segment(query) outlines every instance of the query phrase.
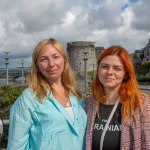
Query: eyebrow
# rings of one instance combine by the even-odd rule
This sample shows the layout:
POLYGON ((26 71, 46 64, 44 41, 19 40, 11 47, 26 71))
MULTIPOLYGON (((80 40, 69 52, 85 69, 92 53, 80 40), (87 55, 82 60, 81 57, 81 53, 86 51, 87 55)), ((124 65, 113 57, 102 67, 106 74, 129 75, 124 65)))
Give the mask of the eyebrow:
MULTIPOLYGON (((61 55, 59 53, 55 53, 50 56, 52 56, 61 55)), ((43 55, 40 57, 49 57, 47 55, 43 55)))
POLYGON ((59 53, 56 53, 52 54, 52 56, 59 55, 61 55, 59 53))
MULTIPOLYGON (((122 66, 120 65, 113 65, 114 67, 118 67, 123 68, 123 64, 122 66)), ((109 64, 105 63, 100 63, 100 65, 104 65, 111 66, 109 64)))

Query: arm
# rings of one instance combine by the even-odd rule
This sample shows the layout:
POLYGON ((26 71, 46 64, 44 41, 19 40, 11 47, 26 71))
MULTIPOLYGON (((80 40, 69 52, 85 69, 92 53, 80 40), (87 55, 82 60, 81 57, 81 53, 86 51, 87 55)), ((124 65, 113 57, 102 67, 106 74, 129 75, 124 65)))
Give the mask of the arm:
POLYGON ((143 140, 143 144, 142 144, 144 149, 146 150, 150 148, 150 98, 146 97, 144 100, 144 106, 143 111, 144 109, 143 124, 143 134, 142 138, 143 140))
POLYGON ((30 129, 33 123, 31 116, 30 110, 28 106, 27 96, 23 95, 21 95, 17 100, 11 109, 10 113, 9 130, 8 141, 7 150, 28 150, 29 148, 29 147, 30 129))

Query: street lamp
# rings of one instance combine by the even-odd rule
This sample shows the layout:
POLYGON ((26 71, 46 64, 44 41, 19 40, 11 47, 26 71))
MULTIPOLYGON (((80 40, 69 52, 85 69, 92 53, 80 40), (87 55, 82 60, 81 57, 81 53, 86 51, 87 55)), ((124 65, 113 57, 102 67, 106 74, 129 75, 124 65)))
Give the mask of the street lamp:
POLYGON ((22 78, 22 85, 24 82, 24 59, 20 59, 21 61, 21 66, 22 78))
POLYGON ((85 76, 85 94, 87 94, 87 67, 88 55, 87 57, 88 52, 84 50, 83 54, 84 52, 84 62, 85 76))
POLYGON ((8 70, 9 60, 8 53, 11 53, 9 52, 4 52, 6 56, 5 59, 6 71, 6 85, 9 85, 9 83, 8 70))

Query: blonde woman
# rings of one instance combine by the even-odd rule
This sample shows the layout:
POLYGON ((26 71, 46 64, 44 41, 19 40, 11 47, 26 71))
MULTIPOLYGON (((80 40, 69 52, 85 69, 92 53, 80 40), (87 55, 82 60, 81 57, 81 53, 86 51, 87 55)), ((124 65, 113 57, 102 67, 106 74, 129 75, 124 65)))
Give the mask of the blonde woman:
POLYGON ((86 124, 86 115, 82 106, 82 101, 78 99, 80 99, 80 94, 76 87, 75 82, 74 76, 68 61, 67 55, 62 45, 55 39, 44 39, 37 45, 33 53, 32 58, 32 63, 31 72, 28 79, 28 87, 16 101, 12 107, 10 113, 10 119, 9 136, 7 149, 10 150, 84 150, 84 140, 86 124))

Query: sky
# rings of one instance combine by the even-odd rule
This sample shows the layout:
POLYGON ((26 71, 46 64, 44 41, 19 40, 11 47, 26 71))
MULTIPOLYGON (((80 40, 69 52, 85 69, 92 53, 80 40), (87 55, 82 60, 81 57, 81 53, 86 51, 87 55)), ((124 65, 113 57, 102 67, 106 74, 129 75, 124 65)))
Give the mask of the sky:
POLYGON ((35 47, 42 39, 46 39, 51 37, 59 40, 64 46, 66 48, 68 42, 81 41, 88 41, 95 42, 97 46, 101 46, 106 48, 112 45, 122 45, 131 53, 138 49, 142 49, 148 42, 150 38, 150 16, 149 18, 150 10, 149 8, 150 4, 150 0, 11 0, 0 0, 0 69, 5 67, 5 52, 9 52, 8 56, 9 58, 9 68, 21 67, 21 60, 23 60, 25 68, 31 65, 31 56, 33 51, 35 47))

